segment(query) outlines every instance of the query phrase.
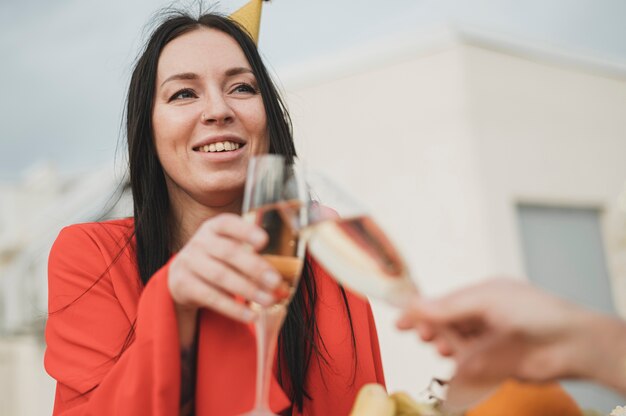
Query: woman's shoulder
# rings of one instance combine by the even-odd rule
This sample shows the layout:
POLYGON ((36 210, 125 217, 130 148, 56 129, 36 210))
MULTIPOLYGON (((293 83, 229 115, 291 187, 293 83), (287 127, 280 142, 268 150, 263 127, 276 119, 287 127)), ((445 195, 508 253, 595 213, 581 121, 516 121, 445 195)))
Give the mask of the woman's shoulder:
POLYGON ((64 227, 60 232, 52 246, 49 257, 49 271, 64 269, 89 269, 100 270, 103 264, 109 267, 114 263, 118 265, 127 264, 132 265, 133 261, 134 241, 133 236, 134 230, 132 218, 106 221, 75 224, 64 227))
POLYGON ((72 224, 64 227, 61 231, 61 234, 68 235, 78 235, 83 234, 98 235, 103 234, 107 235, 114 234, 127 235, 132 233, 134 229, 134 222, 133 218, 120 218, 122 219, 117 219, 95 222, 88 222, 72 224))
POLYGON ((72 245, 76 243, 94 243, 99 246, 113 244, 118 248, 120 242, 126 243, 132 238, 134 230, 134 220, 131 218, 125 218, 96 222, 79 223, 66 226, 60 232, 55 242, 55 246, 68 244, 72 245))
POLYGON ((101 294, 110 299, 112 294, 133 300, 126 303, 133 305, 142 288, 137 269, 134 248, 132 219, 119 220, 74 224, 62 229, 53 245, 48 258, 48 277, 50 301, 62 305, 68 298, 73 299, 88 291, 92 294, 101 294))

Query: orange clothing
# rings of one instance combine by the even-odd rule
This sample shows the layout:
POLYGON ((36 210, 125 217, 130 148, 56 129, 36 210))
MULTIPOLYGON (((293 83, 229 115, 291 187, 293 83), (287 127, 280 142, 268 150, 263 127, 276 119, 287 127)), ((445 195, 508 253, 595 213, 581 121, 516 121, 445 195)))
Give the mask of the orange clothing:
MULTIPOLYGON (((140 281, 135 258, 134 243, 126 244, 133 232, 133 219, 75 225, 63 229, 54 244, 49 259, 49 314, 46 330, 45 368, 57 382, 54 415, 152 415, 171 416, 179 413, 180 379, 180 350, 174 304, 167 286, 168 264, 159 270, 144 288, 140 281), (128 348, 120 353, 135 319, 135 331, 128 348)), ((317 322, 324 345, 319 347, 329 364, 312 357, 305 388, 313 399, 305 399, 302 415, 347 415, 358 391, 365 382, 384 382, 376 331, 369 303, 346 291, 356 338, 356 351, 353 350, 351 334, 344 303, 338 285, 314 262, 314 276, 318 289, 317 322)), ((197 415, 236 415, 251 409, 253 403, 256 362, 254 329, 205 309, 199 314, 197 373, 195 403, 197 415)), ((280 412, 292 405, 274 375, 270 391, 270 403, 273 412, 280 412)), ((292 415, 301 414, 294 409, 292 415)))

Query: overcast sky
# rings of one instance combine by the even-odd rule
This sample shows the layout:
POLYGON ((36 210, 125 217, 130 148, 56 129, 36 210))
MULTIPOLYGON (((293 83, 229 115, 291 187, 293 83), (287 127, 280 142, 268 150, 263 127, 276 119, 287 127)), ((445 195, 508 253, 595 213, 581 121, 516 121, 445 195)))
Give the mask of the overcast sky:
MULTIPOLYGON (((51 161, 64 172, 79 172, 112 160, 121 135, 123 101, 132 63, 144 36, 144 30, 153 13, 172 1, 126 0, 93 1, 89 0, 0 0, 0 181, 17 180, 28 167, 43 161, 51 161)), ((274 0, 264 6, 260 46, 263 55, 279 77, 282 68, 340 50, 351 48, 380 37, 409 30, 447 25, 467 25, 572 53, 626 65, 626 0, 279 0, 274 0)), ((223 0, 217 4, 216 11, 232 12, 246 0, 223 0)))

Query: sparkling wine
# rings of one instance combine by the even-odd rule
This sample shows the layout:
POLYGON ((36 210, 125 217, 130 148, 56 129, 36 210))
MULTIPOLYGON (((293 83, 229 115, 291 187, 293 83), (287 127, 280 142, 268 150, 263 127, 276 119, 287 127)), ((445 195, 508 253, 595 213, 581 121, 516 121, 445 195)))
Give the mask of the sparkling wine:
POLYGON ((344 285, 361 294, 384 299, 393 304, 401 305, 409 295, 414 294, 415 289, 409 277, 407 268, 401 256, 384 233, 369 216, 360 216, 351 218, 342 218, 324 221, 307 228, 304 232, 308 239, 308 246, 311 253, 334 277, 344 285))
POLYGON ((299 227, 295 226, 303 204, 299 201, 285 201, 261 207, 245 214, 245 219, 256 224, 265 230, 269 237, 268 243, 261 252, 262 256, 273 265, 283 278, 283 282, 276 290, 274 294, 281 301, 289 298, 297 285, 303 264, 303 252, 304 248, 299 238, 299 227))
POLYGON ((291 295, 295 288, 299 279, 301 272, 303 263, 302 259, 295 257, 273 255, 271 254, 263 254, 262 256, 275 267, 284 280, 274 292, 274 295, 277 299, 282 300, 288 299, 291 295))

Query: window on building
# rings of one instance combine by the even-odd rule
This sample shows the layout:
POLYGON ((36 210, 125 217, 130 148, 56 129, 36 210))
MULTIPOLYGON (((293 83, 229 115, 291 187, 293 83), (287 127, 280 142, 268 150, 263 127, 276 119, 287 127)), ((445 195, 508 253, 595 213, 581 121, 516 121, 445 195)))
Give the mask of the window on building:
MULTIPOLYGON (((601 210, 594 208, 566 207, 519 204, 517 210, 526 272, 532 283, 548 291, 593 309, 607 313, 615 313, 600 222, 601 210)), ((589 383, 577 382, 564 382, 563 385, 583 408, 592 408, 608 414, 616 405, 623 404, 623 398, 606 389, 589 383)))

